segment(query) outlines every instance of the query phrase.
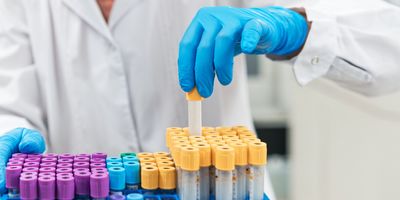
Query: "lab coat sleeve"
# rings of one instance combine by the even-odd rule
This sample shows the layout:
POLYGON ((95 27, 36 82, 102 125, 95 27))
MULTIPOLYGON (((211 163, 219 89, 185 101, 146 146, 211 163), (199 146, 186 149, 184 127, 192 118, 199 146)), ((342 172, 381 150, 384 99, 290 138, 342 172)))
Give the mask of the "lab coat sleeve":
POLYGON ((312 6, 306 7, 306 11, 309 21, 312 21, 312 27, 302 52, 292 61, 294 71, 296 78, 300 85, 305 85, 315 79, 322 77, 332 80, 344 87, 359 93, 369 96, 381 95, 392 92, 400 88, 400 7, 383 1, 368 0, 359 2, 347 1, 344 3, 333 1, 324 1, 326 4, 319 4, 312 6))
POLYGON ((31 50, 28 27, 25 19, 23 7, 19 0, 14 1, 0 0, 0 136, 8 131, 17 127, 22 127, 35 129, 43 131, 44 126, 43 114, 40 102, 40 94, 34 61, 31 50))

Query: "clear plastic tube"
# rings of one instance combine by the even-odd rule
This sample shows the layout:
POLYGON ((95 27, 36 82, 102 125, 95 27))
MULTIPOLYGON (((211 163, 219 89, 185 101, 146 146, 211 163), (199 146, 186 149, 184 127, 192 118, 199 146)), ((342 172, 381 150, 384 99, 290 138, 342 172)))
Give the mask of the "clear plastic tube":
POLYGON ((249 200, 262 200, 264 195, 264 179, 265 169, 265 165, 258 165, 260 166, 255 165, 251 165, 249 168, 249 184, 248 188, 249 192, 249 200))
POLYGON ((181 195, 180 199, 189 200, 198 200, 200 199, 199 192, 200 189, 198 181, 199 179, 199 171, 192 171, 182 170, 181 173, 182 179, 181 190, 181 195))
POLYGON ((233 186, 232 182, 233 178, 233 173, 234 172, 230 171, 219 170, 217 168, 216 173, 216 192, 215 199, 218 200, 232 200, 233 198, 233 194, 232 196, 233 190, 233 186))
POLYGON ((244 200, 246 199, 247 185, 246 187, 247 178, 246 169, 247 171, 247 166, 236 166, 235 169, 233 176, 234 176, 233 180, 233 199, 236 200, 244 200))
POLYGON ((210 166, 210 170, 209 174, 210 180, 210 194, 213 196, 215 196, 216 185, 216 181, 215 174, 216 176, 215 172, 216 174, 215 170, 216 172, 215 166, 210 166))
POLYGON ((135 191, 139 189, 139 184, 126 184, 126 188, 127 190, 131 190, 135 191))
POLYGON ((9 188, 8 191, 8 197, 11 199, 19 198, 20 194, 19 189, 17 188, 9 188))
POLYGON ((181 173, 182 171, 180 167, 178 166, 176 166, 177 178, 177 184, 176 193, 177 193, 179 197, 181 197, 181 193, 182 181, 182 177, 181 173))
POLYGON ((209 171, 209 167, 201 167, 200 170, 200 200, 209 200, 210 192, 210 182, 209 171))
POLYGON ((202 129, 202 110, 201 101, 188 101, 188 121, 189 133, 192 135, 201 135, 202 129))

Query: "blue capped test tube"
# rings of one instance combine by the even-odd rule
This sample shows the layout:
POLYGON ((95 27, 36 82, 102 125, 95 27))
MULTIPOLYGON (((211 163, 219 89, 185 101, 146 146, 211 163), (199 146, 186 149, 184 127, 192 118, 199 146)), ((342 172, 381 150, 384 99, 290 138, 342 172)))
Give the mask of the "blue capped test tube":
POLYGON ((135 191, 139 189, 140 181, 140 163, 137 161, 127 161, 123 163, 124 169, 125 167, 126 179, 126 189, 129 190, 133 190, 135 191))
POLYGON ((110 193, 113 194, 123 194, 125 187, 126 178, 125 180, 126 173, 125 175, 125 169, 122 167, 110 167, 109 169, 108 167, 110 182, 110 193))

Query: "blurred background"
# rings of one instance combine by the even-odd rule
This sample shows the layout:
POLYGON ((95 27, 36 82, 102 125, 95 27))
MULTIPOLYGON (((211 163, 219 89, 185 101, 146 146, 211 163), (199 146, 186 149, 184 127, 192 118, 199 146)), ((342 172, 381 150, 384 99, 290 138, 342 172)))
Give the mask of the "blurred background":
POLYGON ((343 89, 339 86, 329 81, 322 79, 313 82, 305 87, 300 87, 296 82, 290 66, 284 63, 272 62, 262 56, 248 56, 247 59, 252 112, 256 128, 260 138, 268 143, 268 168, 276 195, 279 200, 316 200, 393 199, 400 199, 400 102, 400 93, 393 94, 381 97, 368 98, 343 89))

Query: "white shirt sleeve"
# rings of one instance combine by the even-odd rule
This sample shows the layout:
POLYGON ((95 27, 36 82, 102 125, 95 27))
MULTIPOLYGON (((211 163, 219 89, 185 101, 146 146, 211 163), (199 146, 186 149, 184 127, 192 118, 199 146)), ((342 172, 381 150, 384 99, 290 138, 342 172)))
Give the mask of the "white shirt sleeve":
POLYGON ((27 25, 26 25, 23 6, 17 1, 0 1, 0 135, 7 131, 18 127, 22 127, 38 129, 43 131, 44 127, 43 113, 40 101, 40 94, 34 60, 32 55, 27 25))
POLYGON ((356 92, 369 96, 380 95, 396 91, 400 88, 400 7, 380 0, 367 0, 362 2, 354 1, 348 1, 340 3, 333 1, 325 2, 322 4, 306 7, 307 16, 309 21, 312 21, 312 26, 308 38, 302 51, 295 59, 293 69, 297 80, 301 85, 305 85, 315 79, 320 77, 324 77, 334 81, 340 85, 356 92))

